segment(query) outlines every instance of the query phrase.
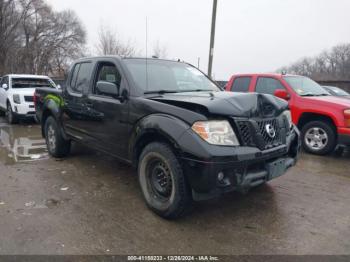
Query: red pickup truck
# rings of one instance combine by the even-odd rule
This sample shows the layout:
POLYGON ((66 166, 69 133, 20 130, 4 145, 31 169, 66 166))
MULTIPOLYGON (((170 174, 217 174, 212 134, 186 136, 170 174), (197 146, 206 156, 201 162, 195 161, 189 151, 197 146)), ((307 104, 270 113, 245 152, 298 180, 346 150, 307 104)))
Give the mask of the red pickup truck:
POLYGON ((233 75, 225 87, 226 91, 239 92, 254 92, 274 95, 288 101, 292 116, 293 121, 301 131, 301 136, 303 148, 308 152, 320 155, 324 155, 333 151, 337 145, 341 145, 350 146, 350 100, 330 95, 327 91, 314 81, 306 77, 294 75, 274 74, 243 74, 241 75, 233 75))

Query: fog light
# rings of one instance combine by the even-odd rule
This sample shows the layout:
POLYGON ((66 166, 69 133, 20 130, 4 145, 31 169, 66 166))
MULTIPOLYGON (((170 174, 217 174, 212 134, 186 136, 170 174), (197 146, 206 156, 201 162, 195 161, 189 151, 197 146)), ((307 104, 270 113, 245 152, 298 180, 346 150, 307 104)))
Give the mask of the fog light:
POLYGON ((218 178, 217 176, 218 180, 219 181, 221 181, 219 182, 223 181, 224 177, 225 179, 225 174, 223 172, 219 172, 221 173, 218 173, 218 178))

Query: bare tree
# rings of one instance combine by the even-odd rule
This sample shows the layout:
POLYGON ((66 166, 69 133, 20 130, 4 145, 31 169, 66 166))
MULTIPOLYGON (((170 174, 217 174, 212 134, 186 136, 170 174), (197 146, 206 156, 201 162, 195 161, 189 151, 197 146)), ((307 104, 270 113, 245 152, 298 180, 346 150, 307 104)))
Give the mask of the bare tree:
POLYGON ((18 0, 0 0, 0 62, 0 74, 4 74, 8 69, 14 68, 9 60, 10 55, 14 54, 16 49, 20 47, 19 41, 21 36, 19 27, 24 18, 27 15, 31 1, 26 4, 20 5, 18 0))
POLYGON ((0 69, 0 74, 9 73, 55 74, 58 72, 63 72, 67 67, 68 62, 79 55, 85 44, 86 34, 78 18, 73 11, 54 12, 50 6, 43 0, 0 0, 0 58, 2 62, 0 69))
POLYGON ((101 25, 99 29, 98 36, 98 41, 95 47, 96 51, 99 55, 117 55, 121 56, 130 57, 135 55, 137 51, 134 44, 129 40, 125 42, 118 36, 118 34, 109 27, 105 25, 101 25))

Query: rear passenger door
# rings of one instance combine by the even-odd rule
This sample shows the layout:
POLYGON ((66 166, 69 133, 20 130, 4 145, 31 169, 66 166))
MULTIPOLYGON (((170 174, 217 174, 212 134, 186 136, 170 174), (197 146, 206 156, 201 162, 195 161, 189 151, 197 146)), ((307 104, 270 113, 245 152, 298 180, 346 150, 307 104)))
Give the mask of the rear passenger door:
POLYGON ((67 85, 64 91, 64 105, 63 124, 66 132, 75 137, 76 139, 84 141, 85 144, 90 144, 91 140, 88 133, 89 129, 90 121, 90 116, 87 110, 86 100, 87 98, 86 94, 87 90, 89 90, 91 83, 93 68, 93 64, 90 60, 85 62, 78 63, 73 66, 70 76, 70 79, 67 80, 67 85))
POLYGON ((234 80, 230 89, 230 91, 235 92, 249 92, 249 89, 251 81, 251 77, 247 76, 243 76, 241 77, 236 77, 234 80))

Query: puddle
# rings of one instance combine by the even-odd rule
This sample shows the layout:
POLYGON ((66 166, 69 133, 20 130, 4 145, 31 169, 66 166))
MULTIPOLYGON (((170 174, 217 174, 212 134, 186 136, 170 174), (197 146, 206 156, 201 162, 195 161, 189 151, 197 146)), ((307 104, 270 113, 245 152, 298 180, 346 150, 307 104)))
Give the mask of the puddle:
POLYGON ((26 125, 12 125, 5 124, 3 119, 0 119, 0 161, 6 164, 11 164, 25 162, 31 162, 46 159, 48 159, 48 154, 45 141, 41 136, 40 132, 40 128, 38 125, 34 126, 26 125))

